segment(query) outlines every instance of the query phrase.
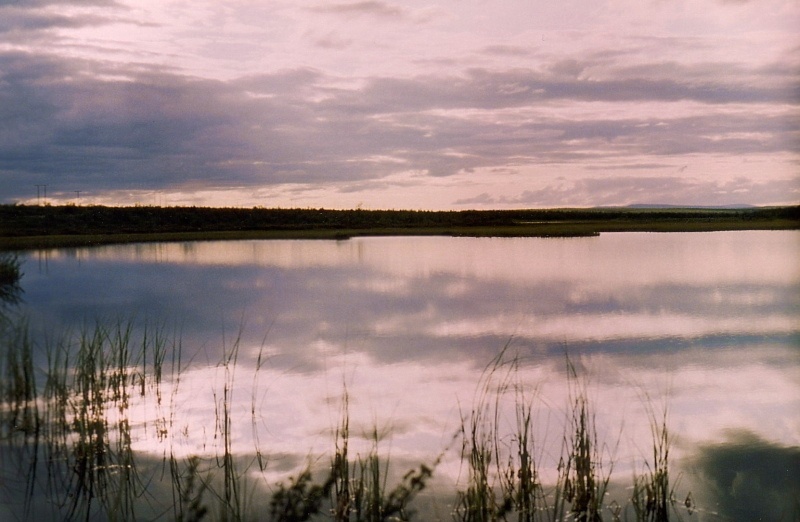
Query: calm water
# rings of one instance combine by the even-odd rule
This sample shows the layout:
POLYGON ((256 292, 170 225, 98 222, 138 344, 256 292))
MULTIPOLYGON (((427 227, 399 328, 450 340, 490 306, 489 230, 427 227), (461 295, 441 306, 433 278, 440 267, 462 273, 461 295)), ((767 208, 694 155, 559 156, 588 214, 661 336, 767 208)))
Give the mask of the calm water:
MULTIPOLYGON (((331 453, 344 390, 348 392, 354 449, 364 452, 371 442, 359 438, 378 428, 382 449, 399 473, 446 452, 435 476, 442 491, 463 479, 464 469, 451 438, 473 406, 483 370, 502 349, 521 363, 510 379, 533 399, 543 481, 555 476, 571 387, 566 375, 565 353, 577 367, 596 414, 598 438, 613 469, 617 500, 624 504, 631 476, 652 453, 648 408, 660 413, 666 404, 672 439, 673 478, 681 477, 675 495, 682 500, 691 491, 696 508, 693 520, 747 520, 755 513, 790 517, 800 476, 800 232, 649 233, 628 233, 576 239, 403 237, 397 238, 359 238, 345 241, 261 241, 142 244, 25 253, 22 308, 37 339, 53 339, 101 324, 132 323, 137 332, 158 330, 181 345, 180 381, 167 371, 163 404, 144 401, 131 406, 133 450, 156 459, 165 453, 213 455, 223 443, 215 435, 215 415, 224 389, 232 394, 231 448, 241 455, 263 454, 268 465, 250 474, 255 488, 270 487, 310 459, 331 453), (154 425, 169 410, 170 437, 158 437, 154 425), (236 366, 225 368, 220 361, 238 347, 236 366)), ((449 521, 446 498, 432 512, 449 521)), ((501 422, 513 426, 513 412, 504 409, 501 422)), ((44 350, 39 350, 36 364, 45 365, 44 350)))

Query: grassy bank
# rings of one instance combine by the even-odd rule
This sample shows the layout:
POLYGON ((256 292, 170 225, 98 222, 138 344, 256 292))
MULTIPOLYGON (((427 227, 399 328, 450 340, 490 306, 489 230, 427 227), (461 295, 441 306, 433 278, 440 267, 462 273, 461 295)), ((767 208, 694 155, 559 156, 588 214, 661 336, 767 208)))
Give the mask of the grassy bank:
POLYGON ((186 241, 232 239, 343 239, 358 236, 401 235, 431 235, 489 237, 544 237, 591 236, 606 232, 644 231, 655 232, 679 232, 741 230, 800 229, 800 206, 733 209, 699 209, 685 208, 650 209, 618 208, 488 211, 393 211, 298 209, 165 207, 40 206, 0 205, 0 249, 10 250, 46 247, 82 246, 113 243, 156 241, 186 241))

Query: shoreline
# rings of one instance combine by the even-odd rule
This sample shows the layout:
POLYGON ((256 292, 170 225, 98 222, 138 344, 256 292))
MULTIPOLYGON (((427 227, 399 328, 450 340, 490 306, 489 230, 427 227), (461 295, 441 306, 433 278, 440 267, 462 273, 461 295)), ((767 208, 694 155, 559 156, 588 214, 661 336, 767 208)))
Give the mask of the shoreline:
POLYGON ((758 230, 800 230, 800 206, 735 209, 707 209, 681 208, 646 209, 618 208, 493 211, 386 211, 303 209, 242 209, 175 207, 138 207, 14 206, 0 206, 0 251, 94 246, 124 243, 275 239, 344 240, 355 237, 378 236, 534 237, 590 237, 610 232, 702 232, 758 230))

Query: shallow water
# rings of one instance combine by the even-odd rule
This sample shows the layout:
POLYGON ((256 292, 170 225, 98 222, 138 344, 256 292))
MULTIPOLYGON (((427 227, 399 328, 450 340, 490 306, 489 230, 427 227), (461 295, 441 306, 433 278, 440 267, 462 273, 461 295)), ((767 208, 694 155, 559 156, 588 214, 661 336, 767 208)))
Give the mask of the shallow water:
MULTIPOLYGON (((161 405, 143 399, 130 405, 134 452, 157 459, 166 452, 165 439, 154 434, 158 418, 170 417, 168 450, 180 456, 218 454, 222 443, 214 428, 223 391, 230 393, 232 451, 239 455, 264 455, 268 465, 253 475, 257 487, 275 485, 310 457, 330 454, 346 388, 354 451, 368 452, 375 427, 398 473, 445 452, 434 476, 442 491, 463 480, 464 469, 453 436, 471 411, 487 365, 505 348, 505 360, 519 363, 507 377, 533 401, 542 481, 555 480, 571 391, 584 382, 595 414, 597 435, 621 505, 626 502, 626 484, 653 451, 648 413, 668 409, 673 477, 682 476, 675 495, 681 500, 691 491, 697 519, 746 520, 754 514, 789 513, 800 476, 800 232, 626 233, 574 239, 405 237, 318 241, 251 241, 142 244, 25 253, 22 313, 39 340, 91 329, 96 324, 132 323, 137 336, 146 329, 180 341, 181 370, 164 376, 161 405), (578 368, 579 380, 569 382, 565 356, 578 368), (235 350, 237 364, 221 364, 235 350)), ((500 422, 512 439, 514 396, 502 400, 500 422)), ((40 367, 46 365, 44 348, 33 356, 40 367)), ((448 520, 448 499, 441 499, 440 510, 448 520)), ((491 376, 501 381, 509 364, 491 376)))

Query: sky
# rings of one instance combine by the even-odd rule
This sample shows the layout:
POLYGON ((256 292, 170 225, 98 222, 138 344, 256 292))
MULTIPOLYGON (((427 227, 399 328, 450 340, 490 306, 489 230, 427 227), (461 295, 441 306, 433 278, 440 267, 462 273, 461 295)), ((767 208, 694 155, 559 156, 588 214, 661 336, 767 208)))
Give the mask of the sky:
POLYGON ((0 203, 16 203, 460 210, 465 209, 615 206, 637 204, 708 205, 780 205, 800 202, 800 0, 405 0, 0 0, 0 203))

